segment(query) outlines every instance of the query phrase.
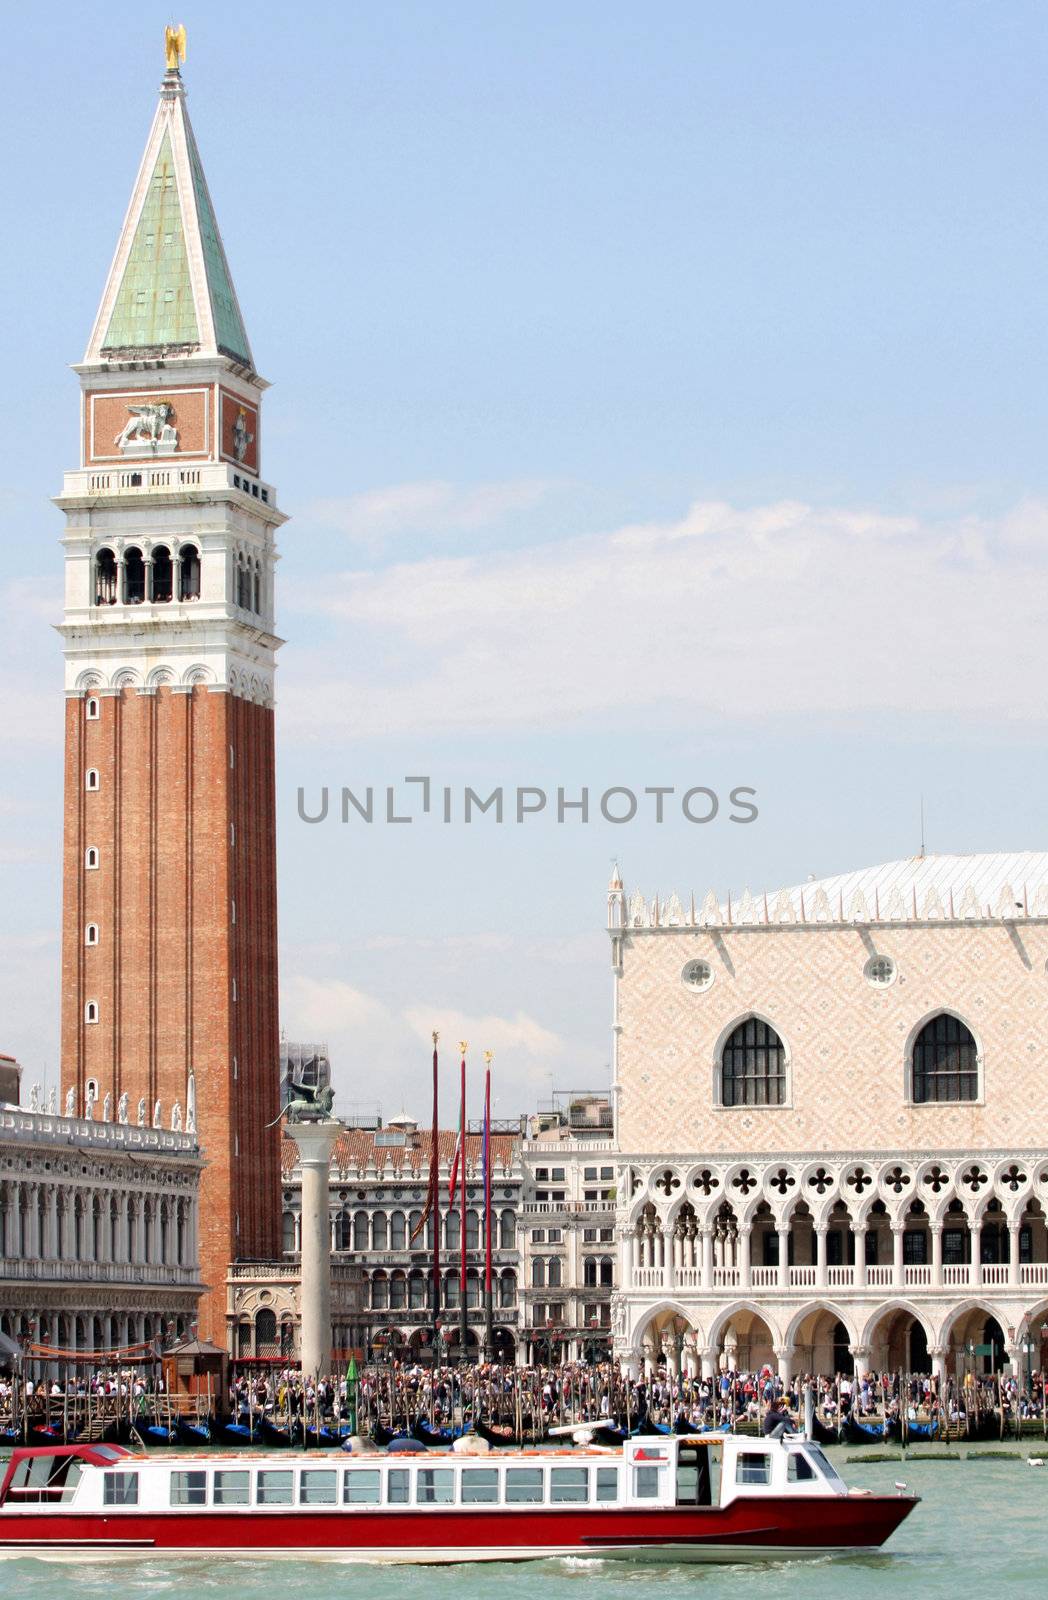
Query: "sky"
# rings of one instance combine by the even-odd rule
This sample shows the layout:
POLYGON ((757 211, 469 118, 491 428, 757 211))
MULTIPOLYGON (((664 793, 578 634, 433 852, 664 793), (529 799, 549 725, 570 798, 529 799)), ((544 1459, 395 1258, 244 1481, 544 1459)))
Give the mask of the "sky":
POLYGON ((1048 18, 1041 3, 677 4, 312 4, 94 10, 58 3, 7 15, 5 93, 0 106, 7 247, 0 256, 5 321, 0 530, 3 540, 0 1047, 23 1060, 28 1082, 57 1080, 62 722, 60 515, 48 501, 77 460, 77 360, 82 356, 155 105, 165 21, 186 22, 188 103, 257 362, 267 378, 263 471, 292 519, 280 534, 277 728, 282 1021, 290 1037, 329 1041, 340 1110, 426 1113, 429 1032, 470 1041, 476 1109, 481 1051, 495 1050, 495 1114, 516 1115, 562 1090, 608 1084, 611 1003, 605 888, 615 859, 631 891, 756 891, 915 853, 928 850, 1037 849, 1044 841, 1048 491, 1045 280, 1048 18), (605 821, 599 799, 611 788, 639 796, 632 821, 605 821), (375 820, 341 819, 341 791, 372 788, 375 820), (465 789, 504 792, 504 810, 463 819, 465 789), (717 795, 714 818, 688 821, 680 797, 695 788, 717 795), (733 822, 732 790, 755 790, 756 819, 733 822), (548 805, 516 821, 516 790, 543 790, 548 805))

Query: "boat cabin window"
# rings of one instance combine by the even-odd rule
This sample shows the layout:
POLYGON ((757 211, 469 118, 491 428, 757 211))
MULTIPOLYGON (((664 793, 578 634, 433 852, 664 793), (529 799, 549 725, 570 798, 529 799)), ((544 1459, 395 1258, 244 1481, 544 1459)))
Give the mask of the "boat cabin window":
POLYGON ((596 1472, 596 1501, 601 1502, 617 1501, 619 1492, 618 1486, 619 1472, 617 1467, 597 1467, 596 1472))
POLYGON ((714 1491, 716 1470, 719 1464, 707 1445, 686 1449, 682 1447, 679 1452, 676 1483, 676 1505, 708 1507, 716 1502, 717 1497, 714 1491))
POLYGON ((44 1455, 23 1458, 15 1468, 8 1492, 9 1496, 21 1503, 42 1503, 71 1500, 82 1473, 82 1463, 72 1457, 44 1455))
POLYGON ((337 1503, 337 1471, 333 1469, 304 1469, 300 1476, 299 1503, 305 1505, 333 1505, 337 1503))
POLYGON ((661 1468, 654 1466, 636 1466, 634 1470, 634 1497, 638 1499, 648 1498, 653 1499, 658 1498, 660 1493, 660 1486, 661 1468))
POLYGON ((408 1504, 409 1496, 410 1473, 403 1469, 391 1469, 388 1474, 387 1487, 387 1503, 394 1504, 408 1504))
POLYGON ((467 1468, 462 1470, 461 1481, 461 1498, 463 1504, 498 1503, 498 1470, 494 1468, 467 1468))
POLYGON ((213 1498, 214 1505, 248 1505, 250 1501, 250 1475, 249 1471, 229 1470, 219 1470, 214 1473, 213 1498))
POLYGON ((381 1479, 380 1469, 365 1469, 355 1468, 347 1471, 344 1478, 343 1499, 344 1504, 376 1504, 380 1503, 381 1479))
POLYGON ((826 1479, 833 1482, 841 1482, 840 1476, 820 1447, 809 1443, 805 1447, 805 1453, 810 1460, 815 1462, 818 1468, 826 1479))
POLYGON ((138 1473, 133 1471, 108 1471, 104 1474, 103 1489, 103 1504, 107 1506, 133 1506, 138 1504, 138 1473))
POLYGON ((537 1467, 526 1468, 506 1468, 506 1503, 539 1502, 543 1501, 543 1470, 537 1467))
POLYGON ((576 1503, 589 1501, 589 1470, 584 1467, 551 1468, 551 1483, 550 1500, 555 1503, 576 1503))
POLYGON ((454 1499, 454 1471, 448 1467, 434 1469, 419 1469, 416 1478, 416 1503, 451 1503, 454 1499))
POLYGON ((815 1469, 804 1453, 800 1451, 791 1451, 788 1456, 787 1475, 787 1481, 791 1483, 814 1480, 817 1476, 815 1469))
POLYGON ((293 1471, 281 1469, 270 1469, 258 1471, 256 1503, 260 1505, 291 1505, 293 1497, 293 1471))
POLYGON ((771 1458, 766 1452, 740 1452, 737 1458, 736 1469, 736 1485, 769 1485, 771 1474, 771 1458))
POLYGON ((170 1482, 170 1505, 175 1506, 202 1506, 207 1504, 207 1472, 200 1470, 172 1472, 170 1482))

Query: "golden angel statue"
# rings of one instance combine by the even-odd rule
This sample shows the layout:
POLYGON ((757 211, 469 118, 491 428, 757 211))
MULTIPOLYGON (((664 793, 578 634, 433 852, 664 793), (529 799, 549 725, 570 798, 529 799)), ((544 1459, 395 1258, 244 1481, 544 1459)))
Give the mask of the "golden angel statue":
POLYGON ((180 24, 176 27, 166 26, 165 31, 166 66, 169 71, 177 71, 180 63, 184 63, 186 56, 186 31, 184 25, 180 24))

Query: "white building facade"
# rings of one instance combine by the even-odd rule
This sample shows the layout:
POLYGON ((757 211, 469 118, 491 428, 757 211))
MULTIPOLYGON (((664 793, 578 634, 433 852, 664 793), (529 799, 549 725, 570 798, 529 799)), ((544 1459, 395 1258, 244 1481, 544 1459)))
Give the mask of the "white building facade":
POLYGON ((725 905, 711 892, 700 905, 627 895, 616 872, 609 893, 609 928, 614 972, 613 1087, 617 1141, 620 1284, 612 1312, 615 1350, 629 1366, 697 1371, 777 1365, 780 1371, 933 1371, 941 1377, 1010 1360, 1021 1373, 1048 1365, 1048 1141, 1048 854, 919 857, 725 905))
POLYGON ((616 1155, 612 1135, 610 1098, 606 1091, 555 1094, 553 1109, 530 1116, 523 1151, 523 1195, 518 1227, 521 1261, 520 1360, 526 1364, 605 1359, 610 1351, 612 1298, 617 1280, 616 1217, 616 1155))
POLYGON ((7 1105, 0 1109, 0 1330, 26 1345, 78 1354, 95 1351, 103 1361, 107 1352, 184 1333, 195 1321, 202 1286, 198 1262, 198 1190, 202 1159, 195 1132, 71 1117, 7 1105))

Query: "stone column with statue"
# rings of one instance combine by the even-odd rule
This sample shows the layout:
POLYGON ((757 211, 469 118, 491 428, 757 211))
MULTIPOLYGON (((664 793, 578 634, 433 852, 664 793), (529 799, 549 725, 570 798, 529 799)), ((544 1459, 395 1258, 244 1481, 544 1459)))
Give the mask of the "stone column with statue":
POLYGON ((329 1215, 330 1157, 342 1125, 331 1115, 334 1097, 331 1088, 312 1089, 303 1085, 291 1085, 292 1097, 285 1111, 286 1129, 297 1145, 301 1182, 300 1324, 300 1355, 303 1378, 329 1373, 332 1345, 331 1292, 331 1238, 329 1215))

